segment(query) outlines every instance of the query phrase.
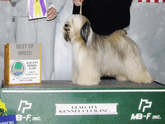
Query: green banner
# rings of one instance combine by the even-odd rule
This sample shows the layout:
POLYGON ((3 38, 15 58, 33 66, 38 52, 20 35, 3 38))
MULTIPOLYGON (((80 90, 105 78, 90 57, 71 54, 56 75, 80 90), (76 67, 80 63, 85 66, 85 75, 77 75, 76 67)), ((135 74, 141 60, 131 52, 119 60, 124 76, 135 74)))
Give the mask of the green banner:
POLYGON ((132 124, 130 123, 139 124, 156 124, 154 123, 165 124, 165 89, 46 89, 48 88, 42 89, 9 89, 5 88, 7 89, 2 89, 1 99, 6 105, 8 115, 12 114, 16 114, 16 119, 18 124, 31 123, 36 124, 40 123, 41 124, 87 124, 105 124, 109 123, 118 124, 132 124))

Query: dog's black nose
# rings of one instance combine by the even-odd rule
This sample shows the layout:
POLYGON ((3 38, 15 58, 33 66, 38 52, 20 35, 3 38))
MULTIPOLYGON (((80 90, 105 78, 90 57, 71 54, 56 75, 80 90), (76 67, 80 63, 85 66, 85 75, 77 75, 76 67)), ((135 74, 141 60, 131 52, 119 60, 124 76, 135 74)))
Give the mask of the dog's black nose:
POLYGON ((65 24, 65 27, 64 28, 66 32, 69 32, 71 30, 67 27, 69 27, 69 24, 65 24))
POLYGON ((65 27, 68 27, 70 25, 66 24, 65 23, 65 27))

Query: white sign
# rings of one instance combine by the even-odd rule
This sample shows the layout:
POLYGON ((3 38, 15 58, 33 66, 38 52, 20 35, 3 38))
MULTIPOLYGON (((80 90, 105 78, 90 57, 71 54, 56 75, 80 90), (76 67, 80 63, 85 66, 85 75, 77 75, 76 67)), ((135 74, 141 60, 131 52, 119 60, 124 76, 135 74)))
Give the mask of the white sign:
POLYGON ((33 19, 46 17, 47 13, 46 6, 46 0, 28 0, 28 5, 29 15, 29 19, 33 19))
POLYGON ((111 104, 55 104, 56 108, 56 112, 55 115, 64 115, 62 116, 71 115, 116 115, 118 114, 117 109, 117 107, 118 103, 113 103, 111 104))

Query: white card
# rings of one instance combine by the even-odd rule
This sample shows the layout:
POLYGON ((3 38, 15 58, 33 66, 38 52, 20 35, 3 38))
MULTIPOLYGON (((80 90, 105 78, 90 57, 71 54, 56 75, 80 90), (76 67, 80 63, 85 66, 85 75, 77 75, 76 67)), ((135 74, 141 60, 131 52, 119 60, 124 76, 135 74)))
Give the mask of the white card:
POLYGON ((29 17, 30 21, 32 19, 43 18, 47 16, 46 4, 46 0, 28 0, 28 5, 29 17))

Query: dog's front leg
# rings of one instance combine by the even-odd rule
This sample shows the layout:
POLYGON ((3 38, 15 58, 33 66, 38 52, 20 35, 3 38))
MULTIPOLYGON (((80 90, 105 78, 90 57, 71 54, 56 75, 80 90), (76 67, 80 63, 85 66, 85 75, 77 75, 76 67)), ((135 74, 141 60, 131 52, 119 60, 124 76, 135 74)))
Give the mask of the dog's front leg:
POLYGON ((77 78, 77 84, 82 85, 92 86, 93 85, 98 85, 100 82, 100 74, 98 70, 91 61, 90 62, 88 58, 87 60, 83 62, 83 63, 79 69, 79 74, 77 78))
POLYGON ((77 83, 78 71, 77 70, 73 70, 72 81, 72 83, 76 84, 77 83))
POLYGON ((75 59, 73 59, 72 72, 73 73, 72 76, 72 83, 76 84, 77 83, 77 79, 79 71, 78 72, 79 69, 78 68, 77 61, 76 63, 75 59))

